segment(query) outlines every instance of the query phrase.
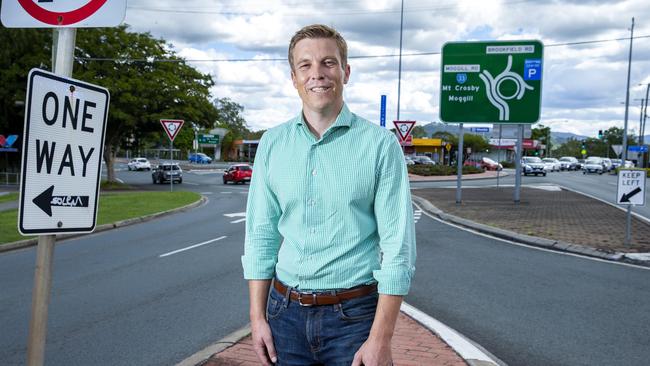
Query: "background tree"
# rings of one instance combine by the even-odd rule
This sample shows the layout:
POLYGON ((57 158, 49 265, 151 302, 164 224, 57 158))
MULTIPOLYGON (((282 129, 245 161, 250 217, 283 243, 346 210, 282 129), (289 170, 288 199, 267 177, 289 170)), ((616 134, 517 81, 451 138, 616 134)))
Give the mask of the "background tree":
POLYGON ((531 129, 531 139, 541 141, 546 146, 544 151, 545 157, 549 157, 551 155, 548 153, 552 151, 551 128, 540 124, 536 127, 531 129))
POLYGON ((557 157, 570 156, 578 158, 582 158, 582 154, 580 153, 581 149, 581 141, 576 139, 569 139, 558 147, 553 151, 555 156, 557 157))
MULTIPOLYGON (((46 70, 50 70, 51 59, 52 31, 43 29, 11 29, 0 27, 0 53, 0 102, 0 134, 6 135, 19 135, 19 140, 13 145, 21 151, 23 131, 26 89, 29 70, 36 67, 46 70)), ((17 153, 3 154, 10 160, 4 163, 16 168, 20 166, 21 154, 17 153)))
MULTIPOLYGON (((171 118, 194 122, 203 127, 210 127, 217 118, 217 111, 209 100, 209 88, 215 84, 209 75, 205 75, 188 65, 173 52, 171 46, 166 44, 164 40, 154 38, 148 33, 128 32, 128 26, 124 25, 113 28, 82 28, 77 31, 76 52, 76 60, 73 72, 73 77, 106 87, 111 92, 111 97, 105 141, 104 158, 107 167, 108 181, 115 180, 113 162, 117 151, 126 144, 129 137, 138 142, 149 138, 164 137, 164 132, 159 122, 160 118, 171 118), (166 59, 174 62, 154 62, 154 59, 166 59), (108 61, 94 60, 90 58, 104 58, 108 61)), ((180 148, 191 148, 191 138, 189 144, 181 137, 174 145, 180 148)), ((178 134, 194 134, 187 127, 178 134)))
POLYGON ((423 126, 415 126, 414 127, 411 132, 412 137, 415 138, 420 138, 427 137, 427 133, 423 126))
POLYGON ((216 127, 226 128, 228 131, 221 142, 222 156, 228 157, 227 156, 233 145, 234 141, 246 138, 251 134, 246 121, 242 116, 244 109, 244 107, 228 98, 215 98, 213 103, 218 112, 216 127))

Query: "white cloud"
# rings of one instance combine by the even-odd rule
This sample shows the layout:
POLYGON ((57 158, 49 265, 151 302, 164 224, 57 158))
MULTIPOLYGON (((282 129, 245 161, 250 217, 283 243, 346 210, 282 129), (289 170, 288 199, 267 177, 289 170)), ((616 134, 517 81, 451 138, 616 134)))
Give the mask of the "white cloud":
MULTIPOLYGON (((636 16, 635 36, 650 36, 650 9, 646 0, 608 1, 559 1, 491 0, 430 2, 422 0, 405 2, 403 45, 403 53, 438 53, 446 41, 501 39, 539 39, 547 45, 545 49, 542 121, 556 130, 594 136, 597 130, 623 125, 625 92, 629 41, 625 40, 577 45, 552 46, 565 43, 629 37, 630 18, 636 16)), ((349 43, 349 56, 397 54, 399 50, 400 0, 367 0, 355 1, 333 0, 326 5, 302 0, 201 1, 131 0, 128 5, 126 22, 136 31, 148 31, 171 42, 179 54, 189 60, 215 60, 249 58, 285 58, 290 37, 301 26, 314 22, 336 26, 349 43)), ((228 97, 244 106, 248 123, 254 129, 269 128, 299 113, 300 101, 291 83, 287 61, 260 62, 190 62, 198 69, 213 76, 216 84, 212 91, 214 97, 228 97)), ((344 95, 353 111, 374 121, 379 120, 379 101, 382 94, 388 95, 387 118, 390 122, 397 115, 398 57, 350 59, 352 76, 344 95)), ((427 122, 438 119, 440 54, 402 57, 400 118, 427 122)), ((630 124, 638 123, 638 102, 633 99, 645 97, 645 88, 636 84, 650 82, 650 37, 635 39, 631 84, 630 124)))

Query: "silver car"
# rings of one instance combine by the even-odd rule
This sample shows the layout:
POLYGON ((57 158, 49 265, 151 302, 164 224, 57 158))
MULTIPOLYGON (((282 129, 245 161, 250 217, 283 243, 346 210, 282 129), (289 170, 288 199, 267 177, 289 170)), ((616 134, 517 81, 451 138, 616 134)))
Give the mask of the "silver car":
POLYGON ((598 157, 589 157, 585 162, 583 166, 583 174, 592 173, 594 173, 603 174, 604 170, 603 159, 598 157))

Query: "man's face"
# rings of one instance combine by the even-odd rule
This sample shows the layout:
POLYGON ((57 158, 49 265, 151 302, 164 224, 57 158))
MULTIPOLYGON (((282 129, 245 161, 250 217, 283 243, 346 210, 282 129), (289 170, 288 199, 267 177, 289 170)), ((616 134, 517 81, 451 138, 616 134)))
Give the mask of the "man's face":
POLYGON ((348 81, 350 73, 349 64, 342 68, 342 60, 335 40, 323 38, 311 39, 307 38, 296 43, 292 56, 294 68, 291 73, 293 84, 297 90, 303 102, 303 109, 321 113, 332 109, 338 111, 343 103, 343 87, 348 81))

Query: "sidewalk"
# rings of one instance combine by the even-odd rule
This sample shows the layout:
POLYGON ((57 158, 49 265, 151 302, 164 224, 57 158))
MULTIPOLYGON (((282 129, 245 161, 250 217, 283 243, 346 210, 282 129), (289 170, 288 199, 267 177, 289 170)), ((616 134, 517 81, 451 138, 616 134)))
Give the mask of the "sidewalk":
MULTIPOLYGON (((448 366, 463 366, 468 365, 456 352, 439 337, 405 314, 400 312, 393 338, 392 353, 395 366, 420 366, 425 365, 448 366)), ((228 348, 212 356, 208 359, 195 365, 208 366, 258 366, 259 362, 253 350, 250 336, 249 334, 228 348)))

